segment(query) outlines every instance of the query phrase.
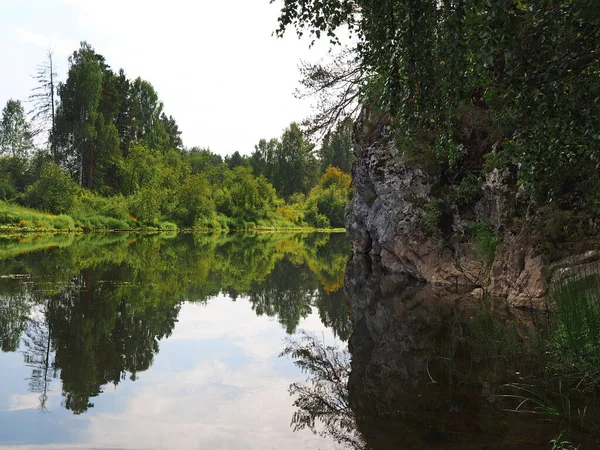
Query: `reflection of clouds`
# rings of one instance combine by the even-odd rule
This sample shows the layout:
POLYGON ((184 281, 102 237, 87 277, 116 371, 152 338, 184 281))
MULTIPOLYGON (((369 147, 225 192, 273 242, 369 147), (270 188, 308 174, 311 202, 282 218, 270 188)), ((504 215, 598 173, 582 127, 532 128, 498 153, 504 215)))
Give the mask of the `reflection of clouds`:
POLYGON ((210 299, 208 305, 189 303, 183 305, 178 318, 178 322, 172 335, 168 340, 202 340, 224 338, 246 337, 259 331, 271 328, 270 319, 263 317, 257 317, 253 314, 249 317, 250 304, 247 300, 239 298, 234 302, 225 296, 220 295, 210 299))
MULTIPOLYGON (((182 372, 158 372, 152 370, 143 377, 147 385, 138 390, 128 399, 126 409, 118 414, 98 414, 91 418, 89 441, 101 446, 123 446, 127 448, 167 448, 190 449, 204 448, 235 449, 288 449, 327 448, 328 443, 314 436, 309 432, 291 433, 290 422, 294 409, 287 391, 290 383, 298 380, 281 375, 276 365, 285 332, 276 320, 255 316, 248 301, 240 298, 235 302, 221 296, 211 300, 207 306, 188 304, 182 307, 178 323, 171 339, 191 341, 226 339, 228 344, 242 350, 244 362, 235 361, 235 367, 219 359, 219 347, 209 354, 198 357, 193 368, 182 372)), ((323 330, 318 317, 311 317, 302 323, 310 329, 323 330)))
POLYGON ((16 394, 11 396, 10 406, 7 411, 17 411, 31 409, 37 409, 39 406, 39 393, 30 393, 28 394, 16 394))
POLYGON ((323 448, 327 443, 315 438, 309 432, 292 434, 289 425, 293 410, 287 389, 292 379, 267 375, 275 370, 269 363, 248 363, 235 373, 213 360, 206 360, 194 369, 178 376, 171 382, 166 379, 161 383, 141 389, 129 400, 125 411, 119 414, 100 414, 91 419, 89 440, 95 445, 106 446, 122 446, 128 448, 172 448, 185 449, 208 448, 237 449, 323 448))
MULTIPOLYGON (((291 370, 292 360, 277 358, 284 345, 285 331, 275 318, 256 317, 248 300, 239 297, 235 303, 223 295, 210 300, 209 305, 183 304, 173 335, 165 342, 152 367, 135 382, 126 382, 115 390, 105 386, 105 392, 94 400, 96 407, 80 418, 86 421, 85 429, 73 428, 74 416, 63 417, 55 426, 70 429, 76 445, 18 446, 19 450, 32 449, 167 449, 322 449, 333 448, 332 444, 306 431, 293 433, 290 424, 294 409, 288 390, 289 384, 305 379, 297 370, 291 370), (180 368, 180 363, 188 359, 190 363, 180 368)), ((301 322, 299 327, 323 335, 327 342, 334 343, 334 335, 322 326, 314 309, 312 314, 301 322)), ((36 394, 26 401, 39 401, 36 394)))

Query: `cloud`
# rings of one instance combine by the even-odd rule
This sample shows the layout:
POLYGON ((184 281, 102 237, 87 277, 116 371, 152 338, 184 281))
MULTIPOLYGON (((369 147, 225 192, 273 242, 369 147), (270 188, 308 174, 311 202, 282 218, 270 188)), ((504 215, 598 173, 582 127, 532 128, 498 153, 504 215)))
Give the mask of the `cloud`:
POLYGON ((37 47, 45 52, 49 50, 53 51, 56 59, 65 58, 79 47, 79 42, 61 36, 54 33, 48 34, 37 33, 21 27, 5 25, 0 25, 0 30, 4 30, 5 33, 12 37, 12 40, 21 44, 30 45, 37 47))
POLYGON ((287 396, 287 388, 293 380, 277 375, 271 363, 252 362, 235 371, 218 360, 208 359, 202 361, 193 369, 139 390, 129 399, 125 411, 117 414, 98 414, 91 418, 86 440, 102 447, 121 446, 128 448, 176 448, 185 450, 205 448, 218 449, 292 449, 330 448, 328 442, 314 436, 310 432, 292 433, 289 423, 293 413, 292 399, 287 396))
POLYGON ((29 393, 27 394, 16 394, 11 396, 11 405, 8 410, 11 411, 17 411, 33 409, 37 409, 39 406, 39 402, 40 402, 38 393, 29 393))

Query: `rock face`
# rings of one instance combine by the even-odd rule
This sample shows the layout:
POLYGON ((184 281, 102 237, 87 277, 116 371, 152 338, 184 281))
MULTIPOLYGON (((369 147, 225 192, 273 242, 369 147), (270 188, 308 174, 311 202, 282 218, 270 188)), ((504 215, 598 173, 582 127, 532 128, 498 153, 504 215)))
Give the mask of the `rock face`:
POLYGON ((465 286, 482 289, 491 294, 505 296, 512 306, 546 308, 545 289, 547 281, 552 278, 555 270, 567 266, 576 272, 577 257, 550 266, 531 243, 531 231, 524 225, 518 233, 510 225, 512 207, 518 202, 520 193, 514 178, 508 170, 500 171, 496 170, 489 174, 482 187, 484 197, 472 208, 475 219, 493 224, 498 238, 498 246, 493 260, 484 263, 476 253, 474 243, 468 232, 469 220, 462 217, 459 211, 449 211, 443 219, 446 230, 445 239, 428 237, 421 229, 426 213, 424 206, 434 201, 439 194, 441 184, 438 176, 429 174, 415 164, 407 162, 392 140, 380 135, 378 139, 364 137, 368 132, 357 138, 356 153, 357 159, 353 168, 353 180, 357 192, 347 207, 346 228, 354 253, 378 258, 384 271, 405 275, 427 283, 465 286))

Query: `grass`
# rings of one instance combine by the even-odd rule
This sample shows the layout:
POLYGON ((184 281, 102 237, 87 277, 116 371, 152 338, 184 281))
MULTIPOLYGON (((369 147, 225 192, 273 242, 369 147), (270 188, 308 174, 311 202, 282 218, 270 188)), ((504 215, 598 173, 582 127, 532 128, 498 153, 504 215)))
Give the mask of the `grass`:
POLYGON ((475 222, 471 224, 471 226, 474 232, 475 252, 477 257, 487 266, 491 265, 495 257, 498 242, 498 238, 491 224, 484 222, 475 222))
MULTIPOLYGON (((178 230, 178 224, 165 220, 154 223, 141 223, 136 219, 128 215, 127 210, 123 208, 119 197, 106 199, 96 195, 91 194, 78 199, 70 215, 63 214, 57 215, 38 211, 10 203, 0 201, 0 233, 61 232, 104 231, 149 231, 178 230)), ((344 228, 316 228, 304 225, 298 225, 277 217, 273 217, 252 222, 233 219, 220 214, 210 219, 196 223, 194 227, 186 228, 185 231, 267 231, 272 232, 283 231, 296 232, 300 231, 337 232, 345 232, 344 228)))
POLYGON ((4 202, 0 202, 0 231, 8 232, 13 231, 68 231, 77 229, 74 220, 70 216, 64 215, 56 215, 44 213, 16 205, 4 202))
POLYGON ((566 363, 578 371, 585 374, 600 374, 600 274, 597 268, 593 273, 588 273, 556 283, 549 288, 549 295, 556 308, 556 323, 555 338, 559 353, 566 359, 566 363))
POLYGON ((571 442, 563 439, 564 431, 558 434, 555 438, 550 441, 551 446, 552 444, 551 450, 579 450, 580 446, 576 446, 571 442))
POLYGON ((561 422, 566 422, 570 425, 582 430, 586 429, 584 423, 587 411, 587 407, 574 411, 568 394, 563 393, 562 382, 559 382, 558 392, 550 393, 526 385, 516 384, 508 384, 504 386, 517 392, 516 394, 509 394, 501 395, 498 397, 516 399, 520 401, 519 405, 513 409, 508 409, 509 412, 518 413, 538 414, 546 419, 561 422))

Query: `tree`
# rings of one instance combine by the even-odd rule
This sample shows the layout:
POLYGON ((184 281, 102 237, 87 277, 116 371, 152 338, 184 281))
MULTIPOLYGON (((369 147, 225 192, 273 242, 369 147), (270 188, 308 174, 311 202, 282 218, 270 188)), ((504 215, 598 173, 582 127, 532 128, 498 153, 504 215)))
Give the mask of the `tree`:
POLYGON ((70 168, 78 170, 80 184, 93 188, 94 172, 98 147, 98 134, 97 123, 102 90, 102 82, 105 68, 104 57, 97 54, 89 44, 82 42, 79 50, 75 51, 69 59, 70 68, 68 74, 67 81, 59 86, 60 103, 57 110, 56 131, 53 136, 53 144, 62 149, 62 162, 70 168))
MULTIPOLYGON (((57 85, 57 79, 58 75, 55 71, 53 56, 53 52, 49 50, 46 56, 46 60, 38 66, 36 74, 32 77, 36 80, 37 84, 28 100, 32 103, 32 108, 30 112, 34 130, 34 134, 44 133, 48 133, 48 141, 50 141, 50 135, 55 132, 55 97, 57 85)), ((51 151, 54 161, 57 162, 57 158, 52 147, 51 151)))
POLYGON ((351 176, 330 165, 315 187, 311 191, 306 201, 305 208, 305 220, 311 225, 317 227, 328 227, 330 226, 339 228, 344 227, 345 208, 353 192, 351 188, 351 176))
POLYGON ((33 149, 33 136, 22 105, 20 101, 11 99, 7 103, 2 112, 2 118, 0 124, 0 153, 5 156, 7 155, 18 158, 25 158, 28 152, 33 149))
POLYGON ((182 150, 183 148, 183 142, 181 138, 181 133, 175 120, 172 116, 168 116, 164 113, 161 113, 161 119, 162 125, 168 137, 168 146, 175 149, 182 150))
MULTIPOLYGON (((170 137, 165 128, 165 122, 160 118, 163 114, 163 104, 159 99, 158 95, 151 83, 138 77, 132 84, 130 89, 131 105, 132 135, 134 140, 144 140, 150 148, 166 150, 169 146, 170 137)), ((171 127, 172 137, 176 142, 178 138, 178 130, 174 124, 168 123, 166 124, 171 127)))
POLYGON ((131 88, 131 83, 126 76, 124 70, 120 69, 115 80, 115 88, 119 101, 119 109, 114 120, 120 139, 120 144, 121 154, 126 157, 133 141, 133 129, 132 125, 133 121, 132 114, 132 99, 130 94, 131 88))
POLYGON ((242 156, 239 151, 235 151, 231 156, 227 155, 224 160, 228 167, 232 170, 237 167, 249 167, 249 158, 246 156, 242 156))
POLYGON ((337 125, 335 131, 326 135, 319 151, 319 157, 321 165, 321 169, 324 173, 329 166, 334 166, 340 169, 344 172, 349 173, 352 167, 352 163, 354 159, 353 150, 353 123, 351 119, 347 119, 337 125))
POLYGON ((28 187, 25 197, 28 205, 32 207, 57 214, 66 213, 71 209, 75 201, 75 196, 79 188, 69 175, 60 167, 54 163, 47 163, 43 165, 39 179, 34 183, 28 187))
POLYGON ((392 0, 286 0, 281 11, 277 33, 280 37, 289 26, 301 34, 307 32, 315 38, 326 36, 337 45, 340 41, 335 35, 341 28, 354 34, 356 61, 366 76, 356 78, 361 101, 390 115, 399 147, 431 149, 440 168, 455 172, 451 176, 461 178, 457 149, 461 144, 478 171, 483 169, 483 155, 494 153, 488 165, 517 167, 519 184, 538 202, 562 200, 562 205, 571 209, 575 204, 592 209, 600 179, 598 145, 600 127, 597 98, 600 91, 600 2, 587 0, 392 0))
POLYGON ((209 148, 203 149, 196 147, 194 147, 187 152, 187 156, 191 167, 192 174, 203 173, 223 164, 223 158, 218 154, 212 153, 209 148))
POLYGON ((343 122, 351 122, 358 117, 361 107, 360 103, 363 85, 371 76, 357 58, 356 52, 352 49, 346 48, 333 57, 331 61, 325 64, 303 62, 300 68, 302 90, 296 90, 296 98, 317 97, 316 113, 305 120, 302 123, 309 135, 317 134, 322 137, 331 132, 343 122))
POLYGON ((275 164, 274 185, 280 195, 286 198, 298 191, 307 194, 311 187, 315 184, 318 168, 313 150, 315 146, 307 140, 297 123, 292 123, 284 132, 281 138, 281 143, 278 147, 275 159, 275 164))
POLYGON ((283 133, 280 145, 278 145, 274 160, 274 166, 273 183, 279 195, 286 198, 297 192, 301 192, 307 194, 316 181, 318 167, 313 151, 314 145, 307 140, 297 123, 292 123, 283 133))
POLYGON ((273 182, 275 171, 275 159, 280 143, 278 139, 271 139, 267 141, 266 139, 261 139, 255 147, 255 151, 250 155, 250 164, 255 174, 265 176, 269 181, 273 182))

